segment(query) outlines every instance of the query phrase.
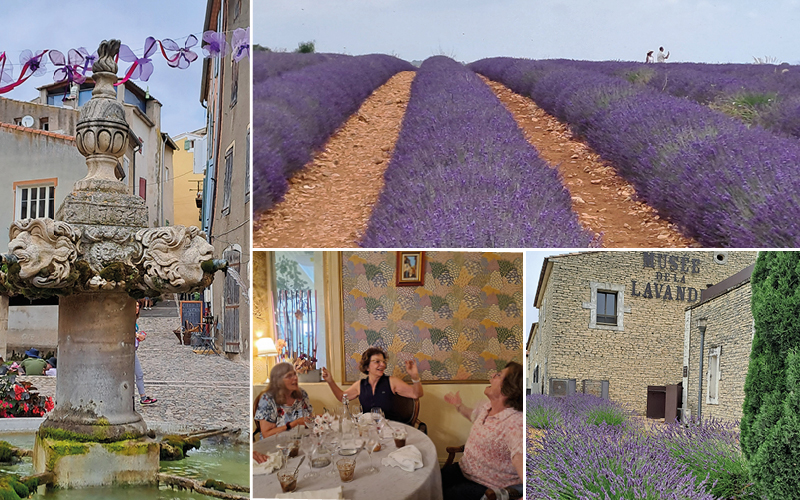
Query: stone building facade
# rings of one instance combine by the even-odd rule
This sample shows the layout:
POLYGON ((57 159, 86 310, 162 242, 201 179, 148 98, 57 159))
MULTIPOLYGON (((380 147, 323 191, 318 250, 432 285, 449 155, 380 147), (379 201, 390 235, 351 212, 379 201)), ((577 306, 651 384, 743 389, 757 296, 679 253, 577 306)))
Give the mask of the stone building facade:
POLYGON ((645 414, 649 386, 665 386, 682 383, 684 343, 687 320, 686 308, 700 302, 702 291, 732 276, 755 262, 757 252, 671 251, 599 251, 567 254, 545 258, 533 304, 539 309, 538 327, 530 348, 531 377, 538 382, 539 389, 532 388, 532 393, 590 392, 625 404, 638 413, 645 414))
POLYGON ((702 419, 713 418, 728 421, 741 420, 744 397, 744 384, 748 369, 752 342, 755 330, 751 308, 751 294, 750 277, 754 266, 749 266, 736 275, 704 291, 699 303, 688 308, 685 314, 687 326, 684 343, 684 365, 688 367, 683 382, 684 408, 689 408, 691 415, 697 416, 700 409, 702 419), (702 319, 706 321, 704 336, 697 322, 702 319), (700 362, 703 358, 702 377, 700 373, 700 362), (699 390, 702 381, 702 394, 699 390))

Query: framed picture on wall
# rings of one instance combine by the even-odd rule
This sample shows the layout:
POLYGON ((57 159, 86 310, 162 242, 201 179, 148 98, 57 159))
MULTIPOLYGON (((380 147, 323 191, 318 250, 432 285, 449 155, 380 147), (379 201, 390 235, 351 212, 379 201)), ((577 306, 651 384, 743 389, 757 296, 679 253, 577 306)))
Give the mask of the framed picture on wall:
POLYGON ((421 251, 396 251, 397 258, 396 271, 396 286, 424 286, 425 262, 425 252, 421 251))

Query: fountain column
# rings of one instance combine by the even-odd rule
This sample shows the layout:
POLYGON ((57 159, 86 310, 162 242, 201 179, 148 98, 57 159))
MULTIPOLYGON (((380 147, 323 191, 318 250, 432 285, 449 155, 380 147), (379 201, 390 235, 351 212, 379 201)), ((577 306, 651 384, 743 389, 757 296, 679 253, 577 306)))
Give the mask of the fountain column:
POLYGON ((127 146, 129 130, 123 107, 116 98, 118 40, 102 41, 92 70, 95 84, 91 99, 82 107, 76 130, 76 146, 86 158, 88 176, 76 182, 54 219, 41 218, 13 221, 9 233, 9 254, 0 255, 0 291, 32 298, 59 297, 58 371, 55 409, 47 415, 38 432, 34 452, 34 466, 37 472, 53 471, 57 487, 149 483, 156 482, 159 465, 159 443, 144 436, 148 426, 134 409, 135 299, 169 293, 200 291, 211 284, 215 271, 227 268, 226 262, 213 259, 213 248, 199 228, 179 226, 150 228, 144 199, 128 193, 128 187, 116 178, 115 169, 127 146))

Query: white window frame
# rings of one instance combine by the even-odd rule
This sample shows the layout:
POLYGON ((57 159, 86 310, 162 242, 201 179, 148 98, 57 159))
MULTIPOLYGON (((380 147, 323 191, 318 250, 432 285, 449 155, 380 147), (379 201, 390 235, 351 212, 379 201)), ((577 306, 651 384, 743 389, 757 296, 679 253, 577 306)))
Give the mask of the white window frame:
POLYGON ((624 306, 625 286, 612 283, 598 282, 590 282, 590 302, 582 302, 582 308, 590 310, 590 315, 589 328, 593 329, 617 331, 624 331, 624 313, 630 313, 632 308, 624 306), (616 293, 616 305, 617 325, 602 324, 597 322, 597 291, 609 293, 616 293))
POLYGON ((711 404, 719 404, 719 382, 721 378, 720 361, 721 346, 716 346, 718 347, 711 348, 708 353, 707 385, 706 398, 706 403, 711 404), (712 386, 714 395, 712 398, 712 386))
MULTIPOLYGON (((56 210, 55 203, 57 182, 54 180, 46 180, 37 180, 21 182, 14 185, 15 197, 15 204, 14 219, 35 218, 54 218, 56 210), (34 189, 38 190, 43 187, 46 188, 45 192, 47 196, 45 206, 45 213, 41 214, 36 210, 35 216, 31 217, 30 202, 30 192, 34 189), (22 197, 23 191, 28 191, 27 202, 27 212, 23 218, 22 213, 22 197), (52 213, 48 213, 51 200, 53 205, 52 213), (51 188, 52 188, 52 201, 50 197, 51 188)), ((37 204, 39 199, 37 194, 37 204)))

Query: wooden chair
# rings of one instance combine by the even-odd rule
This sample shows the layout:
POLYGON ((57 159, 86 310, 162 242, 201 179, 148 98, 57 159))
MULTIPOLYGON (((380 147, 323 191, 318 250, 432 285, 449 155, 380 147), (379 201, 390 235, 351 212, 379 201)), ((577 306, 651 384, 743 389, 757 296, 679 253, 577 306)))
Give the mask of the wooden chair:
POLYGON ((427 435, 427 425, 419 420, 418 416, 420 407, 419 399, 407 398, 394 393, 392 404, 393 410, 391 415, 387 415, 387 418, 415 427, 427 435))
MULTIPOLYGON (((462 445, 457 447, 446 447, 448 457, 444 465, 446 466, 453 464, 457 453, 463 453, 466 446, 462 445)), ((514 500, 522 498, 522 492, 513 487, 504 488, 506 491, 510 500, 514 500)), ((493 489, 488 488, 484 495, 487 500, 496 500, 496 495, 493 489)))

